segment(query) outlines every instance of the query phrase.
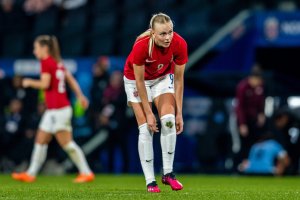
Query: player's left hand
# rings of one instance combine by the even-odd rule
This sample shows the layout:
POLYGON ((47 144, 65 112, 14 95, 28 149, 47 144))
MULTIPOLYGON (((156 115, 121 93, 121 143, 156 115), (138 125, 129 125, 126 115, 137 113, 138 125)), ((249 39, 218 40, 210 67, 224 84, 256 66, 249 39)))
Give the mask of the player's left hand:
POLYGON ((89 105, 89 102, 87 98, 83 95, 82 95, 78 97, 78 99, 81 105, 84 109, 87 109, 89 105))
POLYGON ((177 135, 181 134, 183 132, 183 128, 184 124, 182 115, 181 114, 177 114, 175 119, 176 123, 176 131, 177 135))

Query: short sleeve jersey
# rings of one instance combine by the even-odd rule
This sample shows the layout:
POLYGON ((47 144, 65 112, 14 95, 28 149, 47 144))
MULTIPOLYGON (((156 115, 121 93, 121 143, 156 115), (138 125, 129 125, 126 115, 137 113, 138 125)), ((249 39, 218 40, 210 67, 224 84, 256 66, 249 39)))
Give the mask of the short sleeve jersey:
POLYGON ((65 84, 65 73, 66 71, 62 63, 57 63, 56 60, 51 57, 49 57, 41 61, 41 73, 46 73, 50 75, 51 77, 50 86, 45 91, 45 97, 46 105, 48 109, 58 109, 67 106, 71 105, 67 96, 65 84))
POLYGON ((128 79, 135 80, 134 74, 133 65, 145 66, 145 74, 144 76, 145 80, 153 80, 157 78, 161 77, 170 73, 174 73, 174 68, 175 64, 178 65, 183 65, 187 63, 188 59, 188 55, 187 44, 185 40, 178 34, 174 32, 173 38, 169 47, 167 48, 158 47, 158 46, 153 44, 152 55, 149 54, 149 43, 150 37, 146 36, 139 39, 134 43, 132 50, 127 59, 125 64, 124 71, 124 76, 128 79))

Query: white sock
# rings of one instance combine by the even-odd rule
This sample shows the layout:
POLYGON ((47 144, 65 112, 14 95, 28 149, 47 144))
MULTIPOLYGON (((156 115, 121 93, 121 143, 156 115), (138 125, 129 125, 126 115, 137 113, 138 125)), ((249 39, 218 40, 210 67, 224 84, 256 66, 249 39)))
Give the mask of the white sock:
POLYGON ((175 120, 175 116, 172 114, 168 114, 161 117, 161 136, 160 141, 161 139, 162 156, 163 160, 163 172, 165 176, 165 174, 173 172, 173 165, 175 152, 176 142, 176 133, 175 120))
POLYGON ((81 174, 90 174, 91 172, 91 170, 88 165, 84 155, 80 147, 73 141, 72 141, 62 148, 67 152, 67 153, 78 169, 81 174))
POLYGON ((151 182, 155 181, 154 170, 154 165, 153 146, 153 136, 151 132, 150 132, 146 123, 139 126, 139 130, 138 147, 139 155, 141 163, 145 178, 146 182, 146 185, 150 184, 151 182))
POLYGON ((47 154, 47 150, 48 146, 47 144, 42 145, 42 144, 35 143, 34 146, 34 148, 32 152, 31 158, 30 165, 27 171, 28 174, 32 176, 36 176, 44 162, 45 162, 47 154))

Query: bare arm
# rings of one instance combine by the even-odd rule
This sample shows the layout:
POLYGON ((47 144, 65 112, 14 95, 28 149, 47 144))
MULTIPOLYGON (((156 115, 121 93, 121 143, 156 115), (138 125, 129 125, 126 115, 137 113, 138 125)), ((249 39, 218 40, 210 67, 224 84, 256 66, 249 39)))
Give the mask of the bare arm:
POLYGON ((176 126, 177 134, 178 134, 182 133, 183 129, 183 123, 182 110, 183 100, 184 82, 184 76, 185 64, 183 65, 175 65, 174 80, 175 93, 176 111, 176 126))
POLYGON ((281 175, 283 174, 286 168, 290 164, 290 160, 288 154, 286 153, 283 155, 278 157, 278 159, 276 165, 276 169, 275 174, 280 176, 281 175))
POLYGON ((138 94, 141 100, 144 112, 145 112, 146 117, 148 126, 150 130, 154 132, 158 132, 158 129, 156 124, 156 120, 148 101, 148 97, 146 88, 145 84, 144 79, 145 66, 139 66, 134 64, 133 66, 136 83, 138 94))
POLYGON ((72 74, 68 71, 66 71, 66 81, 69 85, 73 92, 75 93, 76 97, 80 102, 83 107, 86 108, 88 107, 89 103, 86 97, 84 96, 78 83, 72 74))
POLYGON ((47 73, 42 73, 39 80, 31 79, 32 78, 27 78, 23 79, 22 84, 23 87, 25 88, 29 88, 40 89, 44 90, 48 88, 50 84, 51 79, 51 75, 47 73))
POLYGON ((134 65, 134 73, 136 81, 136 84, 139 96, 142 102, 142 104, 144 111, 146 115, 152 113, 152 110, 149 104, 148 100, 147 93, 144 81, 144 75, 145 67, 143 66, 134 65))

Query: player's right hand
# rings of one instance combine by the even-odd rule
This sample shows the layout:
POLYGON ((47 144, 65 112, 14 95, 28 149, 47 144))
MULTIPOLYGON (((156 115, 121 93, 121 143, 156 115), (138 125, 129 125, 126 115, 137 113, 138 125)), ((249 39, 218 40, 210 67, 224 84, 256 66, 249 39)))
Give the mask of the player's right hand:
POLYGON ((81 105, 84 109, 87 109, 89 105, 89 102, 87 98, 83 95, 82 95, 78 97, 78 99, 81 105))
POLYGON ((149 131, 156 133, 154 132, 158 132, 157 122, 155 117, 153 113, 152 112, 148 114, 147 113, 146 117, 148 128, 151 130, 149 131))

